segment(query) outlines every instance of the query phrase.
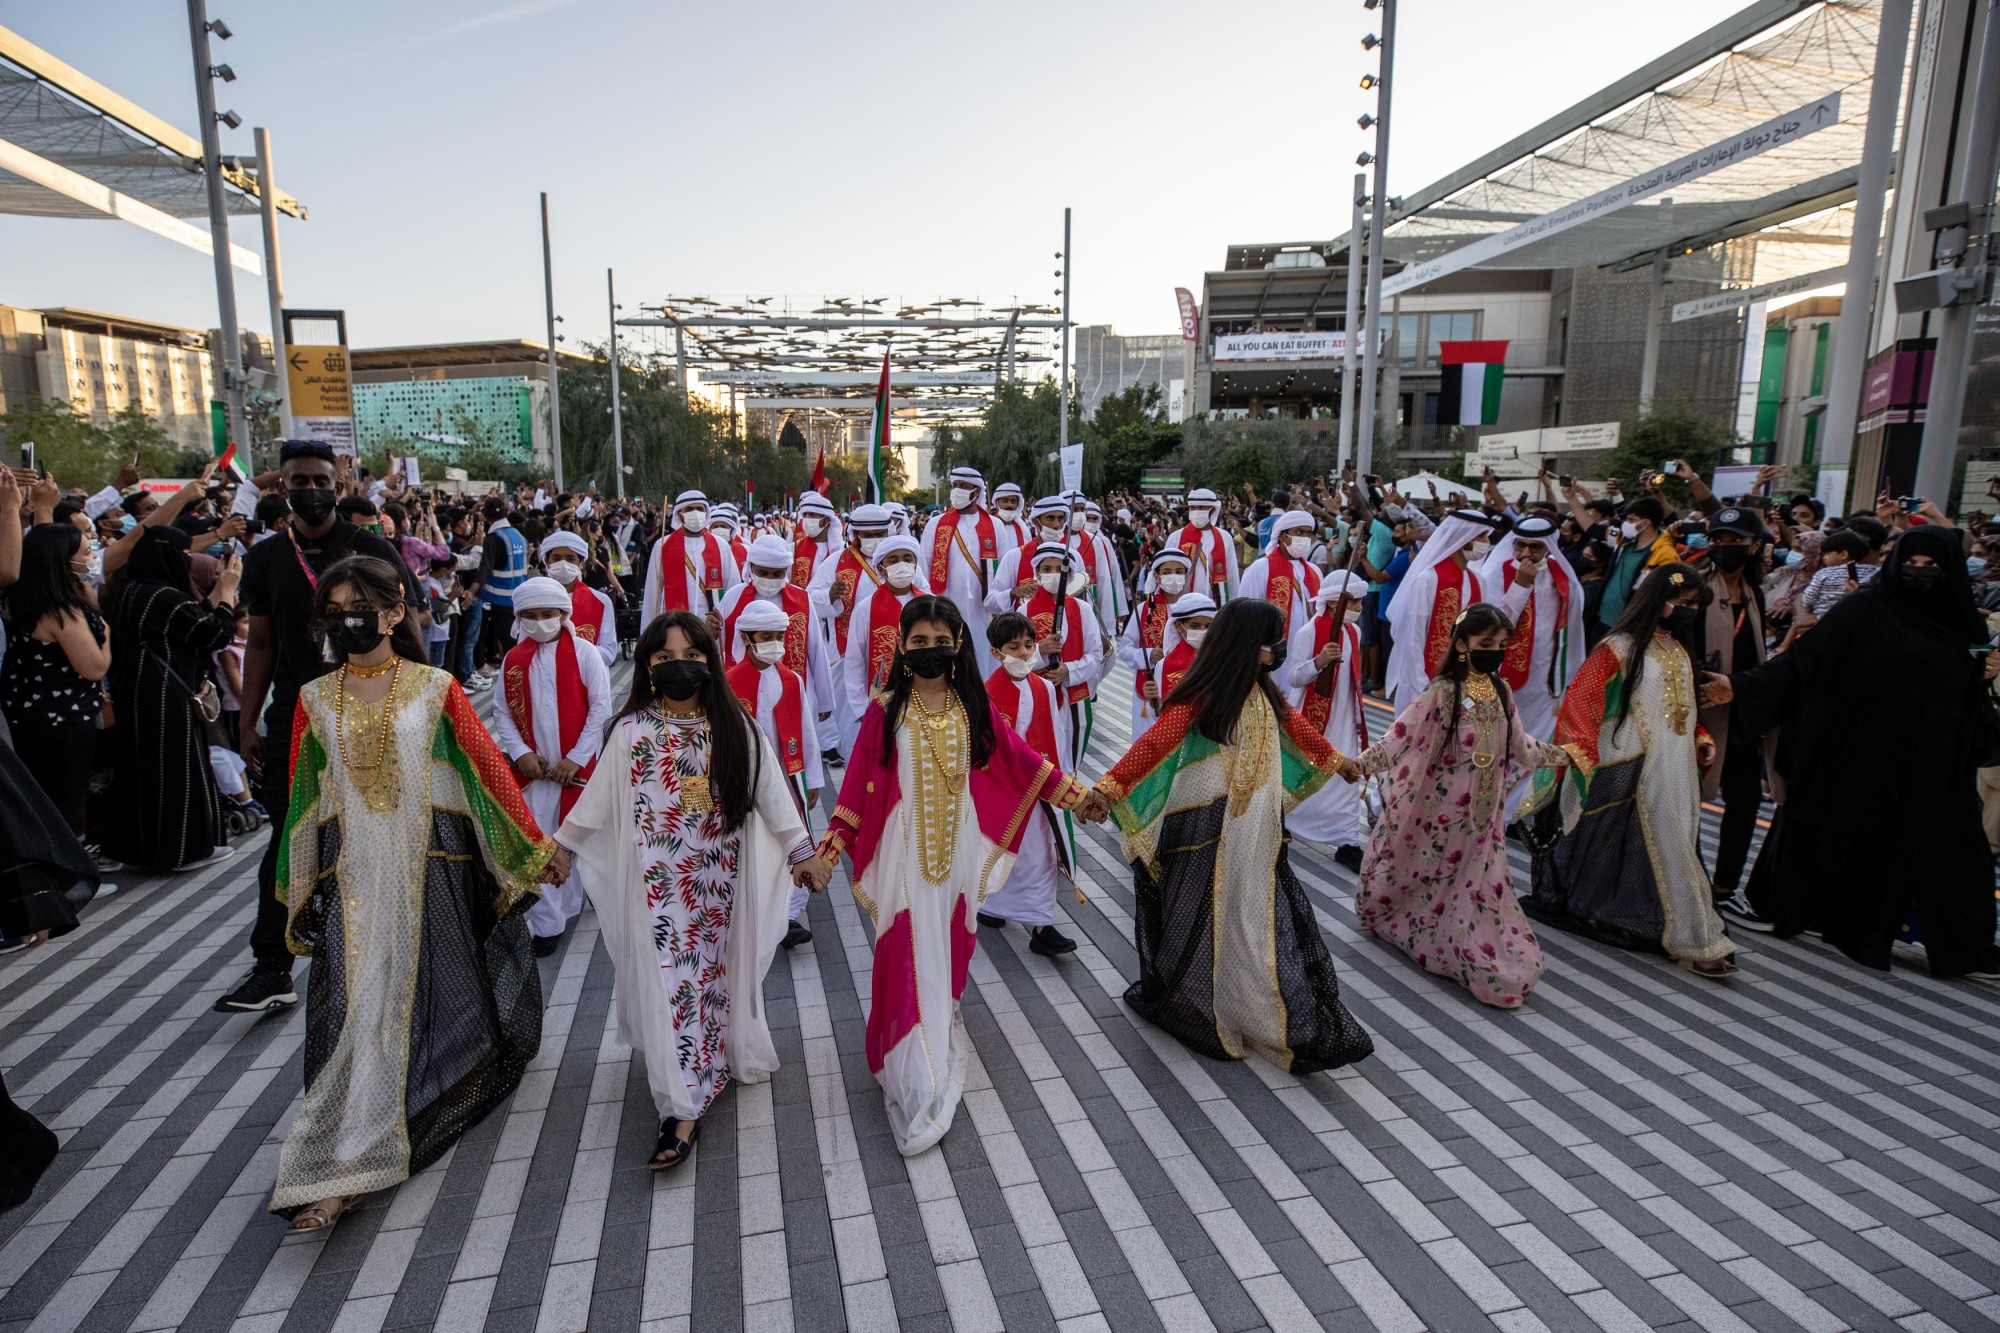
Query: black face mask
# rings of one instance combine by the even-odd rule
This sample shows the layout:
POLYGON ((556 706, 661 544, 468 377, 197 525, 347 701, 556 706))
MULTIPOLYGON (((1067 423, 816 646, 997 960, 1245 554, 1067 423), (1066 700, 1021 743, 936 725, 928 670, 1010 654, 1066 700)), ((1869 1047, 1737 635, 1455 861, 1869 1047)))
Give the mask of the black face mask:
POLYGON ((371 611, 334 613, 327 618, 326 626, 327 638, 335 649, 349 655, 363 655, 373 650, 384 637, 379 614, 371 611))
POLYGON ((935 679, 948 673, 957 655, 955 648, 938 646, 904 651, 904 663, 913 674, 924 679, 935 679))
POLYGON ((1489 675, 1500 669, 1504 659, 1504 649, 1489 649, 1469 649, 1467 656, 1469 664, 1474 671, 1489 675))
POLYGON ((289 493, 288 502, 294 515, 309 527, 318 527, 333 513, 336 503, 335 492, 330 489, 313 488, 289 493))
POLYGON ((1899 571, 1899 580, 1903 585, 1920 590, 1927 590, 1937 586, 1941 581, 1945 572, 1941 566, 1911 566, 1905 565, 1899 571))
POLYGON ((1686 634, 1695 627, 1699 612, 1698 608, 1690 606, 1676 606, 1670 610, 1664 621, 1665 627, 1671 632, 1677 634, 1686 634))
POLYGON ((1725 573, 1738 573, 1747 566, 1752 556, 1752 551, 1748 546, 1712 545, 1709 549, 1709 561, 1716 568, 1725 573))
POLYGON ((1288 644, 1282 641, 1273 645, 1267 645, 1265 649, 1271 653, 1271 661, 1267 663, 1260 663, 1260 669, 1267 673, 1273 672, 1284 664, 1288 655, 1288 644))
POLYGON ((652 665, 649 671, 649 680, 655 694, 669 699, 684 700, 697 696, 709 681, 709 671, 706 661, 673 660, 652 665))

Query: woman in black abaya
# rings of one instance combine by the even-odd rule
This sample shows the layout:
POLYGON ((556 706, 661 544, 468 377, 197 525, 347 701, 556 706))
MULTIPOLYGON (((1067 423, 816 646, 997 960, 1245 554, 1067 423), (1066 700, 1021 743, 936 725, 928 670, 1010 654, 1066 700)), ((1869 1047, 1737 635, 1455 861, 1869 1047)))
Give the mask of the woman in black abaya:
POLYGON ((114 859, 142 869, 169 871, 227 858, 221 801, 209 764, 204 726, 194 698, 204 685, 211 655, 233 639, 237 565, 228 560, 206 599, 194 594, 188 535, 170 525, 147 529, 123 569, 111 613, 114 780, 110 808, 117 816, 104 822, 103 850, 114 859))
POLYGON ((1746 723, 1757 731, 1780 730, 1775 764, 1787 790, 1781 820, 1755 877, 1755 907, 1783 937, 1812 927, 1856 962, 1886 971, 1896 934, 1915 914, 1933 976, 2000 977, 1992 860, 1982 828, 1976 769, 2000 762, 2000 731, 1984 698, 1985 624, 1975 608, 1958 534, 1922 526, 1903 533, 1879 576, 1861 592, 1845 598, 1785 654, 1728 679, 1710 675, 1702 688, 1704 705, 1734 699, 1746 723), (1884 761, 1895 765, 1884 789, 1884 761))

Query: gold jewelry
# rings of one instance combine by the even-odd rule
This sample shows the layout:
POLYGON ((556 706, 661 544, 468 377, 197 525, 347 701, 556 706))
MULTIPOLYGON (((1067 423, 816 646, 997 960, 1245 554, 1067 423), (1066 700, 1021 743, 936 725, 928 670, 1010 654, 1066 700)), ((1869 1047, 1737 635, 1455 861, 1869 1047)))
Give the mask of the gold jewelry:
POLYGON ((1497 700, 1498 694, 1491 678, 1488 674, 1476 671, 1469 674, 1463 683, 1463 689, 1466 697, 1475 703, 1491 703, 1497 700))
MULTIPOLYGON (((392 673, 388 692, 379 703, 377 717, 357 716, 353 730, 365 730, 373 720, 376 738, 372 756, 365 762, 350 753, 347 713, 349 666, 343 665, 335 693, 335 720, 336 742, 342 765, 370 813, 385 814, 395 810, 399 801, 400 767, 396 759, 392 736, 402 659, 394 656, 387 668, 392 673)), ((369 706, 357 699, 356 705, 365 708, 369 706)), ((382 674, 379 667, 373 674, 382 674)))
POLYGON ((399 657, 392 653, 390 657, 376 666, 366 667, 354 664, 351 660, 344 665, 345 671, 356 679, 371 679, 394 670, 400 661, 399 657))
MULTIPOLYGON (((673 774, 680 794, 682 807, 691 814, 706 815, 714 810, 713 793, 707 773, 683 774, 678 769, 678 757, 686 745, 686 737, 692 732, 669 726, 665 728, 667 748, 665 763, 673 774)), ((704 715, 698 712, 685 718, 705 720, 704 715)), ((683 715, 665 714, 670 717, 683 715)))
POLYGON ((942 886, 950 876, 969 772, 969 729, 963 706, 953 691, 944 710, 933 713, 914 692, 909 701, 922 725, 908 728, 920 753, 911 754, 916 778, 915 828, 919 867, 926 881, 942 886))
POLYGON ((690 720, 705 716, 703 708, 699 704, 690 712, 679 712, 667 707, 662 703, 661 712, 667 717, 682 720, 690 720))
POLYGON ((1665 711, 1669 726, 1676 735, 1687 735, 1689 717, 1693 711, 1690 694, 1691 668, 1684 650, 1677 641, 1670 639, 1656 641, 1656 645, 1669 660, 1662 663, 1662 677, 1665 711))

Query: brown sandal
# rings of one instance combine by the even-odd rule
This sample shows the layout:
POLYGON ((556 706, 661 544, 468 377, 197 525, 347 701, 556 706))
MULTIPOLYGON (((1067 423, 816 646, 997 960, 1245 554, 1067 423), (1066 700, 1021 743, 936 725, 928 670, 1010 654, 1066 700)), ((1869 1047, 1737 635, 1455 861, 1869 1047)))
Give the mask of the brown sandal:
POLYGON ((1686 958, 1675 959, 1677 966, 1698 976, 1713 980, 1718 980, 1735 975, 1741 970, 1727 958, 1715 960, 1705 963, 1686 958))
POLYGON ((340 1217, 357 1205, 364 1196, 359 1194, 344 1196, 336 1196, 305 1207, 295 1214, 288 1229, 288 1234, 300 1234, 314 1232, 330 1227, 340 1217))

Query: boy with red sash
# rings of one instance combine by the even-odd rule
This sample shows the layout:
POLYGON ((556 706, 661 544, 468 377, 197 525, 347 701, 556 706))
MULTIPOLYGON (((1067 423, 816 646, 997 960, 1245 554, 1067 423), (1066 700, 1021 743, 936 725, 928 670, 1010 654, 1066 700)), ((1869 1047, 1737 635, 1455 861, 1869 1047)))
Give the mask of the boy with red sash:
POLYGON ((840 550, 840 538, 838 520, 832 504, 816 492, 809 492, 799 501, 797 525, 788 576, 790 582, 801 588, 811 587, 820 564, 840 550))
POLYGON ((1287 639, 1307 615, 1321 584, 1321 572, 1307 560, 1314 544, 1312 515, 1302 510, 1289 510, 1278 515, 1273 524, 1271 539, 1264 554, 1245 571, 1236 595, 1267 600, 1284 614, 1287 639))
POLYGON ((1132 732, 1136 738, 1142 724, 1159 716, 1159 701, 1163 696, 1156 674, 1166 652, 1165 639, 1174 603, 1187 591, 1192 562, 1184 553, 1172 549, 1159 552, 1153 559, 1139 587, 1143 597, 1128 620, 1117 647, 1117 659, 1132 669, 1135 691, 1132 732))
POLYGON ((571 591, 570 625, 579 638, 595 647, 607 666, 616 659, 618 651, 614 607, 606 594, 585 584, 581 579, 590 554, 588 545, 581 536, 566 530, 556 530, 543 539, 538 550, 547 575, 571 591))
POLYGON ((1163 640, 1163 649, 1154 673, 1159 699, 1166 699, 1187 673, 1217 613, 1215 600, 1204 594, 1189 591, 1174 602, 1163 640))
POLYGON ((710 527, 734 557, 740 570, 747 556, 747 548, 742 532, 743 522, 739 511, 734 505, 725 503, 713 506, 710 512, 710 527))
MULTIPOLYGON (((1309 725, 1341 753, 1360 753, 1368 743, 1363 729, 1359 624, 1367 582, 1343 569, 1329 572, 1312 602, 1312 615, 1300 619, 1292 630, 1279 682, 1309 725)), ((1334 845, 1338 863, 1358 872, 1366 837, 1360 784, 1328 782, 1286 816, 1286 827, 1294 836, 1334 845)))
POLYGON ((985 602, 1003 555, 1013 547, 1011 537, 980 501, 985 482, 976 469, 960 467, 950 473, 950 507, 930 520, 924 531, 921 544, 931 592, 950 598, 965 620, 967 631, 975 643, 982 642, 988 613, 985 602))
MULTIPOLYGON (((821 784, 820 741, 805 682, 785 661, 794 629, 789 615, 773 602, 752 599, 734 618, 734 634, 739 650, 726 673, 728 683, 770 741, 784 768, 785 778, 810 833, 821 784)), ((802 923, 809 887, 796 884, 789 903, 789 930, 780 943, 788 950, 811 940, 811 931, 802 923)))
MULTIPOLYGON (((834 664, 843 663, 856 607, 867 601, 883 582, 875 560, 879 546, 890 530, 890 516, 885 506, 869 503, 856 506, 850 513, 847 524, 849 539, 836 555, 820 561, 808 589, 834 664)), ((829 748, 858 727, 859 713, 850 714, 846 690, 834 689, 832 703, 834 724, 822 733, 829 748)), ((843 762, 838 749, 830 748, 825 757, 830 764, 843 762)))
POLYGON ((875 560, 883 580, 857 599, 842 663, 842 691, 845 701, 840 739, 843 753, 852 753, 859 722, 874 694, 886 686, 897 646, 900 614, 911 596, 930 591, 919 570, 919 547, 913 538, 897 535, 883 538, 875 549, 875 560))
POLYGON ((1057 700, 1069 715, 1069 746, 1056 759, 1072 772, 1077 771, 1088 735, 1087 710, 1092 702, 1095 684, 1103 668, 1103 632, 1087 603, 1070 593, 1074 554, 1064 543, 1049 542, 1036 547, 1031 557, 1035 589, 1019 607, 1034 631, 1041 660, 1036 669, 1057 689, 1057 700))
POLYGON ((1483 583, 1515 623, 1499 674, 1513 693, 1519 721, 1528 734, 1543 740, 1553 735, 1562 697, 1587 654, 1583 624, 1583 591, 1575 573, 1554 550, 1556 523, 1542 514, 1529 514, 1496 543, 1481 572, 1483 583))
POLYGON ((746 567, 747 580, 725 594, 718 610, 722 621, 721 645, 726 669, 742 661, 746 653, 739 629, 740 617, 754 604, 770 605, 786 617, 783 662, 806 684, 807 700, 816 722, 826 722, 832 717, 832 682, 826 658, 827 648, 809 593, 788 581, 786 571, 790 553, 786 540, 767 534, 750 543, 746 567))
MULTIPOLYGON (((589 779, 614 705, 608 673, 600 654, 580 642, 569 622, 572 595, 555 579, 539 576, 525 579, 514 592, 515 630, 522 640, 505 655, 500 673, 500 697, 491 717, 494 738, 512 766, 526 804, 539 826, 557 829, 589 779)), ((581 908, 582 887, 573 876, 559 885, 543 885, 542 896, 526 914, 537 957, 552 954, 565 927, 581 908)))
MULTIPOLYGON (((682 492, 673 505, 672 528, 657 542, 651 555, 641 611, 641 625, 648 624, 664 610, 687 610, 699 616, 714 616, 722 594, 740 583, 740 568, 732 552, 708 527, 708 500, 701 491, 691 490, 682 492)), ((719 627, 719 619, 710 622, 719 627)))
POLYGON ((1167 536, 1164 548, 1180 550, 1190 556, 1193 568, 1190 590, 1212 597, 1218 605, 1229 598, 1239 582, 1238 559, 1235 543, 1216 523, 1221 504, 1214 492, 1205 488, 1198 488, 1188 493, 1186 504, 1188 523, 1167 536))
MULTIPOLYGON (((1054 958, 1075 951, 1076 943, 1059 932, 1053 921, 1059 878, 1073 878, 1073 833, 1067 824, 1067 813, 1059 814, 1045 802, 1038 802, 1038 811, 1030 815, 1012 871, 1001 888, 988 894, 977 909, 979 925, 999 930, 1010 921, 1029 927, 1031 951, 1054 958)), ((1069 752, 1068 710, 1059 704, 1058 691, 1036 667, 1038 653, 1036 635, 1025 615, 1006 611, 989 620, 987 634, 990 652, 998 665, 986 680, 987 693, 999 715, 1038 753, 1055 757, 1069 752)))
POLYGON ((1387 614, 1392 630, 1392 646, 1385 684, 1397 709, 1409 706, 1428 687, 1449 651, 1458 614, 1479 602, 1492 600, 1477 570, 1486 558, 1494 521, 1477 509, 1458 509, 1447 516, 1423 542, 1393 598, 1387 614))
POLYGON ((1033 538, 1026 520, 1025 499, 1020 486, 1010 481, 997 486, 993 493, 993 512, 1002 529, 1009 535, 1017 548, 1031 545, 1033 538))
POLYGON ((1076 564, 1089 579, 1083 596, 1087 598, 1107 640, 1118 633, 1121 621, 1129 610, 1122 567, 1113 544, 1102 532, 1102 510, 1078 491, 1069 494, 1068 536, 1065 543, 1076 553, 1076 564))

